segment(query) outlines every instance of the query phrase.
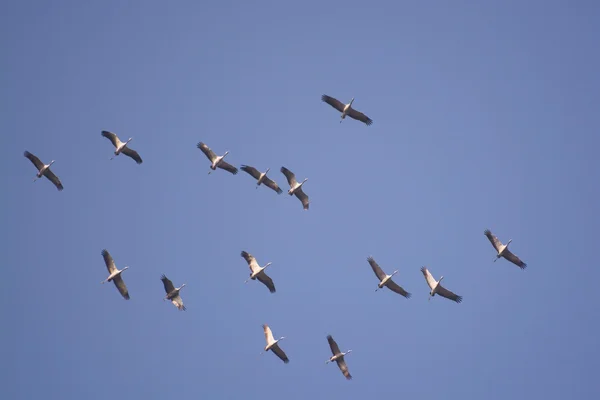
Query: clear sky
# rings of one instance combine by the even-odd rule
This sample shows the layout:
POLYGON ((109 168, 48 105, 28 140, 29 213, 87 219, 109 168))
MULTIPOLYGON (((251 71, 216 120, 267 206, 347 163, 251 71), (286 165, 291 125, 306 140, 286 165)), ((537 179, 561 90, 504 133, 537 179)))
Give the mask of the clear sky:
POLYGON ((1 70, 0 78, 2 201, 2 370, 0 384, 7 399, 207 399, 364 399, 380 396, 413 399, 576 399, 600 397, 597 375, 600 368, 597 241, 599 181, 600 3, 592 1, 452 1, 409 2, 149 1, 5 1, 0 12, 1 70), (281 165, 296 172, 312 202, 307 212, 296 198, 260 187, 244 171, 234 176, 220 169, 208 176, 209 162, 195 145, 201 140, 236 166, 247 163, 265 171, 287 191, 281 165), (365 259, 372 255, 413 296, 409 301, 390 291, 374 292, 378 282, 365 259), (260 282, 243 283, 250 273, 240 251, 251 252, 262 266, 271 260, 270 274, 278 290, 272 295, 260 282), (525 272, 503 259, 493 264, 494 250, 482 232, 488 227, 529 265, 525 272), (124 301, 112 284, 99 284, 108 275, 100 251, 105 248, 112 254, 129 288, 132 300, 124 301), (319 100, 324 93, 349 103, 375 120, 370 127, 348 118, 339 124, 339 113, 319 100), (418 268, 424 265, 464 300, 460 305, 437 296, 428 302, 429 289, 418 268), (66 188, 61 193, 46 179, 32 183, 36 170, 22 154, 26 149, 49 163, 66 188), (354 350, 346 360, 354 379, 346 382, 336 365, 324 365, 330 354, 325 335, 332 334, 343 350, 354 350), (99 132, 114 131, 144 158, 142 166, 122 155, 109 162, 114 148, 99 132), (265 346, 261 324, 268 323, 291 360, 286 366, 272 354, 259 354, 265 346), (179 287, 188 311, 181 312, 165 301, 160 275, 164 273, 179 287))

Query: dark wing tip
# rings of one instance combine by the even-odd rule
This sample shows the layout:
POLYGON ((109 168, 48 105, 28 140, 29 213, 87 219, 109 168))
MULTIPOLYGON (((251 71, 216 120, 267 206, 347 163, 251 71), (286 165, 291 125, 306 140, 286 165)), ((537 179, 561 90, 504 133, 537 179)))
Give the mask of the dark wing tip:
POLYGON ((329 97, 329 96, 324 94, 321 96, 321 100, 325 102, 326 102, 329 97))
POLYGON ((487 230, 484 230, 484 235, 489 236, 487 235, 491 235, 491 231, 489 229, 485 229, 487 230))
POLYGON ((368 126, 372 125, 373 121, 372 119, 368 118, 367 119, 365 122, 366 125, 368 126))
POLYGON ((128 292, 127 294, 126 294, 123 296, 125 300, 130 300, 130 296, 128 292))
POLYGON ((275 287, 271 287, 273 288, 269 288, 270 293, 276 293, 276 291, 275 287))
POLYGON ((62 184, 58 184, 60 185, 57 185, 57 189, 58 191, 62 191, 64 188, 62 184))
POLYGON ((241 251, 241 253, 240 253, 242 257, 246 258, 249 257, 249 253, 245 251, 241 251))
POLYGON ((165 280, 168 278, 163 274, 162 274, 160 279, 164 281, 165 280))
POLYGON ((413 295, 409 292, 408 291, 404 297, 408 299, 410 299, 412 296, 413 295))
POLYGON ((327 335, 327 340, 333 340, 333 339, 332 335, 327 335))
POLYGON ((457 303, 461 303, 463 299, 463 297, 461 296, 457 296, 455 302, 457 303))
POLYGON ((101 251, 101 255, 104 256, 108 255, 108 251, 105 249, 104 249, 101 251))
POLYGON ((27 157, 31 156, 31 153, 27 151, 24 151, 24 156, 27 157))
POLYGON ((206 145, 202 142, 198 142, 197 144, 197 148, 201 149, 201 148, 205 146, 206 145))

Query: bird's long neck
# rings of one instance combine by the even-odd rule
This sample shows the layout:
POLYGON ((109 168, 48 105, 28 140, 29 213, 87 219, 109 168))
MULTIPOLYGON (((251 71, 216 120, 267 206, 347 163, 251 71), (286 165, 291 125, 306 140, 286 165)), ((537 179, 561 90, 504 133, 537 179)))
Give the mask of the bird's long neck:
POLYGON ((509 239, 506 245, 506 249, 512 241, 512 239, 509 239))
POLYGON ((264 174, 266 175, 270 170, 270 168, 267 168, 267 169, 264 174))
POLYGON ((126 146, 131 140, 132 142, 132 138, 129 138, 125 143, 126 146))
POLYGON ((399 272, 398 270, 397 270, 393 272, 391 276, 393 276, 399 272))
POLYGON ((49 168, 55 161, 56 160, 52 160, 48 165, 49 168))
POLYGON ((352 106, 352 104, 354 100, 354 98, 352 98, 349 104, 349 106, 352 106))
POLYGON ((271 262, 269 262, 262 268, 265 269, 273 263, 271 262))

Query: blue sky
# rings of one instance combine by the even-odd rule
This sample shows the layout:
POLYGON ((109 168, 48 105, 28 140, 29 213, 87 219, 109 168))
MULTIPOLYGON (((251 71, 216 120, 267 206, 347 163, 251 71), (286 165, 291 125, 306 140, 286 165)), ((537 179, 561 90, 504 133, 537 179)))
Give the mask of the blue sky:
POLYGON ((2 192, 3 267, 2 390, 10 399, 162 399, 175 394, 180 398, 237 399, 367 398, 382 395, 424 399, 591 398, 600 395, 596 376, 599 366, 597 285, 599 280, 594 237, 598 222, 599 34, 597 24, 600 6, 593 1, 417 2, 168 2, 151 0, 126 2, 28 1, 5 3, 0 18, 1 66, 2 192), (312 201, 306 212, 297 199, 256 186, 250 176, 219 171, 208 176, 209 162, 195 146, 201 140, 236 165, 249 164, 264 170, 287 190, 280 166, 294 170, 312 201), (272 295, 258 282, 243 283, 249 271, 239 252, 250 251, 262 266, 268 262, 278 292, 272 295), (387 290, 375 292, 377 281, 366 260, 371 254, 412 295, 409 301, 387 290), (338 112, 319 100, 322 93, 349 102, 375 120, 371 127, 349 119, 340 124, 338 112), (108 275, 99 252, 109 249, 129 287, 131 301, 122 300, 114 286, 99 284, 108 275), (503 259, 493 264, 494 250, 482 232, 488 227, 529 265, 525 272, 503 259), (428 303, 428 288, 418 268, 425 265, 464 301, 459 305, 437 296, 428 303), (27 149, 52 166, 66 188, 60 193, 45 179, 32 184, 36 170, 22 154, 27 149), (346 360, 354 379, 347 382, 335 365, 324 364, 330 354, 325 335, 332 334, 342 349, 354 350, 346 360), (123 156, 109 162, 113 147, 99 132, 114 131, 143 156, 142 166, 123 156), (291 360, 286 366, 272 354, 258 355, 265 346, 261 324, 269 323, 291 360), (163 301, 162 272, 182 289, 186 313, 163 301))

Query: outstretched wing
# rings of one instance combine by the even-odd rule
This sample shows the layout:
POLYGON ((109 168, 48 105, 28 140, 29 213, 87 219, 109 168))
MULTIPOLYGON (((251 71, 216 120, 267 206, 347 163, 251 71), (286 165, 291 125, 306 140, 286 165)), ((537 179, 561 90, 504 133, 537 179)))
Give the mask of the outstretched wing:
POLYGON ((246 172, 257 180, 260 178, 261 173, 255 168, 251 166, 245 165, 243 165, 239 168, 243 171, 246 172))
POLYGON ((59 191, 62 191, 64 188, 59 178, 58 178, 49 168, 44 171, 44 176, 49 180, 56 186, 59 191))
POLYGON ((217 158, 217 156, 207 145, 202 142, 199 142, 197 145, 198 148, 205 154, 208 159, 212 162, 217 158))
POLYGON ((274 340, 272 332, 269 326, 265 324, 262 325, 267 345, 268 345, 274 342, 274 340))
POLYGON ((285 176, 287 180, 290 187, 294 187, 297 183, 296 179, 295 174, 285 167, 282 166, 280 170, 285 176))
POLYGON ((101 253, 109 273, 109 275, 115 272, 117 269, 113 259, 109 252, 105 249, 103 249, 101 253))
POLYGON ((328 104, 340 112, 343 112, 345 105, 337 99, 327 95, 322 95, 321 98, 322 101, 328 104))
POLYGON ((386 273, 384 272, 373 258, 374 257, 368 257, 367 260, 380 282, 386 277, 386 273))
POLYGON ((127 287, 126 286, 120 274, 117 277, 113 278, 113 281, 118 290, 122 296, 124 298, 127 300, 131 299, 130 298, 127 287))
POLYGON ((411 293, 410 293, 405 290, 391 279, 389 279, 386 283, 386 285, 390 290, 403 296, 406 298, 410 298, 412 296, 411 293))
POLYGON ((527 264, 525 263, 517 256, 509 250, 505 249, 502 255, 504 258, 523 269, 527 268, 527 264))
POLYGON ((236 174, 238 173, 238 169, 232 165, 224 161, 221 161, 217 167, 225 170, 235 175, 236 174))
POLYGON ((165 291, 167 295, 173 291, 175 289, 173 284, 171 280, 169 280, 164 274, 162 275, 161 276, 161 280, 163 283, 165 291))
POLYGON ((358 111, 350 107, 347 113, 348 116, 356 120, 358 120, 364 123, 368 126, 370 126, 373 122, 371 119, 361 112, 358 111))
POLYGON ((271 347, 271 351, 276 355, 285 363, 289 363, 289 360, 287 356, 284 351, 280 348, 278 344, 275 344, 275 345, 271 347))
POLYGON ((125 148, 120 152, 122 153, 136 161, 137 164, 141 164, 143 162, 141 158, 137 152, 127 146, 125 146, 125 148))
POLYGON ((303 192, 302 187, 299 187, 294 193, 297 198, 301 201, 304 210, 308 210, 309 208, 309 197, 303 192))
POLYGON ((102 131, 101 134, 104 137, 110 140, 114 147, 117 148, 121 143, 117 135, 111 132, 107 131, 102 131))
POLYGON ((24 154, 25 157, 29 159, 38 170, 38 171, 42 169, 44 167, 44 163, 42 163, 40 159, 31 153, 27 151, 25 151, 24 154))
POLYGON ((484 234, 488 239, 496 250, 499 253, 500 249, 503 245, 501 241, 488 229, 484 230, 484 234))
POLYGON ((421 270, 427 282, 427 283, 431 290, 432 289, 436 286, 437 282, 436 281, 426 267, 422 267, 421 270))
POLYGON ((279 187, 277 183, 272 180, 267 176, 265 176, 262 183, 266 186, 270 188, 279 194, 281 194, 282 193, 282 189, 279 187))
POLYGON ((337 343, 330 334, 329 336, 328 334, 327 338, 330 348, 334 356, 341 353, 341 352, 337 343))
POLYGON ((275 286, 273 280, 263 271, 257 275, 257 279, 262 283, 269 289, 270 293, 275 293, 276 291, 275 286))
POLYGON ((462 301, 462 296, 459 296, 445 288, 440 284, 436 290, 436 294, 459 303, 462 301))
POLYGON ((352 379, 352 378, 351 374, 350 374, 344 358, 345 357, 341 357, 337 359, 336 360, 337 364, 339 368, 348 381, 352 379))
POLYGON ((184 311, 186 310, 186 308, 180 295, 178 293, 176 296, 171 299, 172 304, 176 306, 179 310, 184 311))
POLYGON ((251 273, 253 273, 260 268, 254 256, 246 251, 241 251, 241 256, 245 259, 249 266, 251 273))

